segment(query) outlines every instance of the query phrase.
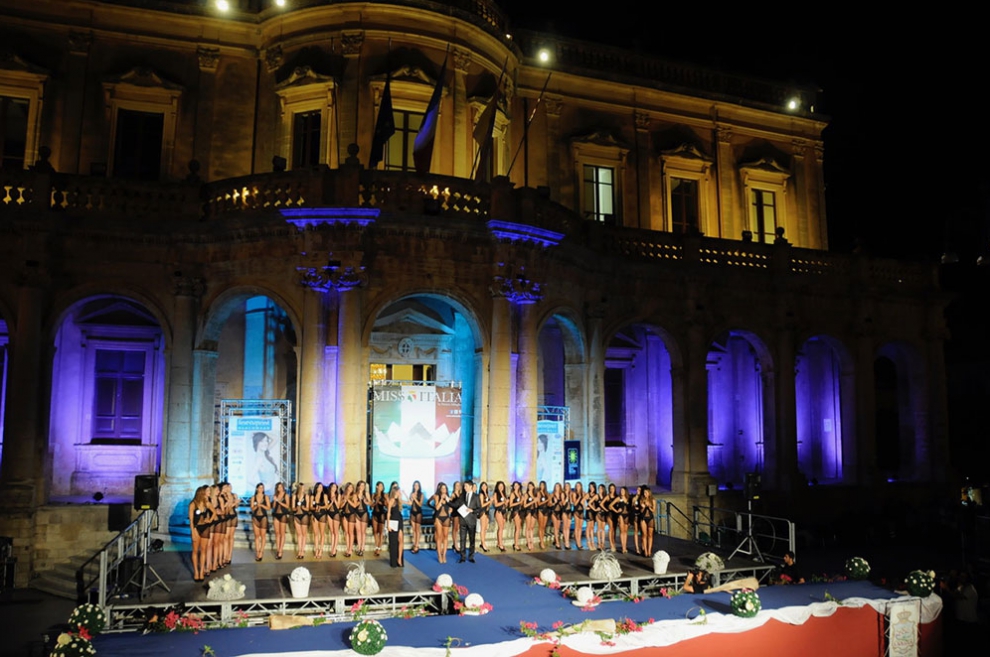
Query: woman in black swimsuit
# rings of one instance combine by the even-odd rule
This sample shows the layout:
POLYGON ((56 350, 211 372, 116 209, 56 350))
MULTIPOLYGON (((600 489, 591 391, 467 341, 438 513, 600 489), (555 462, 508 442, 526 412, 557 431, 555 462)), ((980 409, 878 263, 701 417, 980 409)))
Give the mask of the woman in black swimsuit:
POLYGON ((537 528, 539 543, 541 549, 546 549, 546 532, 548 520, 550 513, 550 496, 546 481, 540 481, 537 490, 537 528))
POLYGON ((265 494, 264 483, 258 483, 255 492, 250 501, 250 505, 255 548, 256 561, 261 561, 263 557, 263 550, 267 541, 268 519, 267 513, 271 506, 271 499, 265 494))
POLYGON ((480 549, 484 552, 489 552, 485 542, 490 520, 491 498, 487 482, 483 481, 479 487, 480 516, 479 520, 480 534, 480 549))
POLYGON ((583 549, 581 544, 583 524, 586 505, 586 499, 581 482, 577 482, 574 487, 571 494, 571 500, 573 511, 575 549, 579 550, 583 549))
MULTIPOLYGON (((456 510, 451 507, 451 516, 452 522, 450 536, 453 546, 454 552, 460 552, 460 548, 458 545, 459 539, 460 519, 460 515, 455 512, 456 510)), ((455 481, 453 485, 452 492, 450 496, 450 500, 451 504, 462 496, 463 491, 461 481, 455 481)))
POLYGON ((368 491, 368 485, 364 480, 357 482, 355 489, 355 494, 357 501, 356 514, 351 517, 356 521, 353 525, 355 537, 356 556, 363 556, 364 548, 366 544, 366 538, 370 507, 372 501, 368 491))
POLYGON ((571 487, 569 482, 564 482, 562 490, 561 530, 563 541, 563 547, 566 551, 570 549, 570 537, 571 519, 573 510, 572 493, 571 487))
POLYGON ((553 534, 554 547, 559 550, 560 548, 560 540, 562 517, 564 502, 564 497, 561 482, 555 483, 549 499, 549 505, 553 534))
POLYGON ((622 548, 622 553, 627 553, 628 531, 628 517, 631 501, 627 487, 623 486, 620 490, 619 495, 612 502, 610 506, 622 548))
POLYGON ((192 553, 191 557, 193 567, 194 581, 199 582, 203 581, 210 568, 210 538, 212 514, 208 505, 207 486, 201 486, 196 489, 194 497, 189 506, 189 518, 192 541, 192 553))
POLYGON ((327 513, 328 509, 325 488, 321 482, 316 482, 311 493, 311 507, 312 525, 314 540, 314 557, 318 559, 322 557, 326 534, 328 520, 327 513))
POLYGON ((355 532, 354 534, 355 517, 359 512, 359 506, 357 499, 354 485, 349 482, 344 485, 340 500, 345 542, 344 551, 344 557, 350 557, 352 552, 352 548, 356 543, 355 532))
POLYGON ((515 551, 519 551, 519 540, 522 538, 525 516, 523 491, 520 482, 516 481, 511 484, 508 505, 508 511, 513 523, 514 532, 513 537, 513 545, 515 551))
POLYGON ((420 480, 415 480, 412 485, 412 490, 409 499, 410 504, 409 517, 412 530, 412 553, 418 553, 421 535, 423 512, 424 495, 420 480))
POLYGON ((596 528, 596 523, 598 518, 599 506, 598 486, 593 482, 589 482, 588 490, 586 494, 586 541, 589 550, 597 549, 595 539, 597 535, 596 528))
POLYGON ((372 525, 375 548, 375 555, 379 556, 383 547, 385 527, 388 514, 389 501, 386 495, 384 484, 381 480, 375 484, 374 494, 372 496, 372 525))
POLYGON ((451 513, 448 505, 450 501, 446 484, 441 482, 438 486, 435 493, 430 499, 428 503, 434 510, 434 530, 435 540, 439 563, 446 563, 447 541, 447 534, 451 525, 451 513))
POLYGON ((331 482, 326 486, 328 527, 330 535, 330 540, 331 558, 336 557, 338 546, 341 521, 340 495, 338 486, 335 482, 331 482))
POLYGON ((492 504, 495 514, 495 520, 497 527, 496 539, 498 548, 501 552, 505 552, 504 541, 504 532, 506 521, 508 498, 504 481, 498 481, 495 486, 495 490, 492 499, 492 504))
POLYGON ((530 552, 534 550, 534 534, 537 518, 538 495, 535 484, 532 481, 527 484, 523 503, 525 528, 527 547, 530 552))
POLYGON ((655 530, 655 501, 649 486, 644 485, 641 489, 639 504, 639 522, 641 538, 641 555, 648 557, 652 556, 653 539, 655 530))
POLYGON ((294 524, 296 535, 296 555, 298 560, 302 560, 305 554, 309 523, 311 519, 311 500, 310 496, 302 483, 297 483, 292 498, 292 509, 294 524))
POLYGON ((278 482, 275 486, 274 493, 272 500, 272 514, 276 543, 275 547, 276 553, 276 559, 282 559, 286 533, 290 511, 290 502, 289 497, 282 482, 278 482))

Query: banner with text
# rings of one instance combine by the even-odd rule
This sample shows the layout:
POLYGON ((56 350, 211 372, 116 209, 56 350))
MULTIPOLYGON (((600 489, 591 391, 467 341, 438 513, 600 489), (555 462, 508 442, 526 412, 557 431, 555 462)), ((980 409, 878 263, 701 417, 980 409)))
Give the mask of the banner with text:
POLYGON ((275 484, 281 479, 278 465, 281 448, 280 422, 278 416, 232 416, 228 418, 227 468, 228 478, 234 493, 242 497, 252 495, 258 483, 264 483, 267 494, 272 494, 275 484))

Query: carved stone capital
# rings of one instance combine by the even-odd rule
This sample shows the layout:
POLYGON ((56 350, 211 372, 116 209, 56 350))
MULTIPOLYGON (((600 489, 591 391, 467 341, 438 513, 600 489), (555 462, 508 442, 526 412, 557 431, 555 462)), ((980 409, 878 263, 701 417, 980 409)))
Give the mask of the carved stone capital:
POLYGON ((188 276, 176 276, 174 283, 174 295, 197 298, 201 298, 205 291, 205 283, 204 278, 188 276))
POLYGON ((802 157, 806 156, 809 149, 809 143, 806 139, 792 139, 791 144, 791 149, 793 156, 802 157))
POLYGON ((200 45, 197 49, 198 64, 201 71, 215 72, 219 63, 220 53, 219 48, 211 48, 200 45))
POLYGON ((455 48, 452 52, 455 71, 462 73, 467 73, 472 60, 471 52, 455 48))
POLYGON ((524 267, 515 268, 502 265, 499 273, 494 276, 489 290, 494 298, 504 298, 515 304, 530 304, 535 303, 543 298, 543 284, 532 280, 526 274, 524 267))
POLYGON ((266 69, 271 74, 278 70, 283 65, 283 52, 280 45, 276 45, 266 50, 264 54, 266 69))
POLYGON ((344 32, 341 37, 342 51, 343 56, 351 57, 358 56, 363 45, 364 37, 364 32, 352 32, 348 33, 344 32))
POLYGON ((329 265, 322 267, 302 267, 296 268, 300 275, 300 283, 304 286, 320 291, 327 291, 332 288, 340 292, 345 292, 366 284, 366 275, 364 267, 358 266, 357 267, 336 265, 329 265))
POLYGON ((70 31, 67 43, 70 54, 83 55, 88 54, 94 39, 93 32, 70 31))
POLYGON ((547 115, 555 119, 559 119, 563 106, 563 99, 559 97, 554 97, 546 96, 543 101, 546 108, 547 115))
POLYGON ((648 130, 650 126, 650 117, 648 113, 639 111, 635 111, 634 114, 635 125, 637 130, 648 130))
POLYGON ((716 126, 716 134, 718 142, 724 144, 730 144, 733 136, 731 127, 723 126, 716 126))

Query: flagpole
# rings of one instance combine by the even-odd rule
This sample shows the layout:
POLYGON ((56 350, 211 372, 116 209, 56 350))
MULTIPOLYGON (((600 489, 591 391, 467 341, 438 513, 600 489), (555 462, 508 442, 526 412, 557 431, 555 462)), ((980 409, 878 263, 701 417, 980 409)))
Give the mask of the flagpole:
MULTIPOLYGON (((340 112, 339 101, 339 93, 340 79, 335 72, 334 79, 334 85, 332 97, 333 99, 333 112, 334 124, 333 128, 334 132, 334 138, 336 149, 338 169, 340 166, 340 137, 339 116, 340 112)), ((331 61, 335 60, 335 39, 331 36, 331 61)))
POLYGON ((546 92, 552 73, 553 72, 549 72, 536 103, 531 112, 524 125, 524 131, 523 136, 510 164, 508 171, 506 173, 507 177, 510 174, 515 162, 524 143, 526 143, 528 138, 528 130, 530 125, 533 120, 546 92))
MULTIPOLYGON (((492 139, 492 132, 495 123, 488 129, 488 133, 485 139, 485 143, 480 144, 471 170, 471 179, 474 179, 476 171, 480 163, 481 156, 483 151, 487 145, 487 141, 492 139)), ((506 71, 508 60, 508 56, 506 56, 504 63, 497 81, 492 101, 495 106, 497 112, 497 104, 501 86, 501 82, 506 71)))

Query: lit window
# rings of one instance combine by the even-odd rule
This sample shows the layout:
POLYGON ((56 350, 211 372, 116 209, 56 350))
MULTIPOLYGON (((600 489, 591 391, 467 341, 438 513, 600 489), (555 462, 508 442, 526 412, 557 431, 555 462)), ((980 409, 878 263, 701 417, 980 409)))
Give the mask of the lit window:
POLYGON ((424 117, 424 113, 401 110, 394 110, 395 133, 387 143, 385 158, 385 170, 410 171, 415 170, 413 155, 414 143, 424 117))
POLYGON ((141 442, 143 422, 144 382, 146 353, 142 351, 130 351, 97 349, 96 354, 92 443, 130 443, 137 444, 141 442))
POLYGON ((583 200, 583 213, 585 218, 613 225, 615 224, 614 168, 592 165, 584 165, 583 183, 584 187, 583 200))
POLYGON ((671 215, 670 219, 672 232, 681 234, 697 232, 699 228, 699 192, 698 181, 680 178, 671 178, 670 206, 671 210, 671 215))
POLYGON ((320 163, 320 152, 322 121, 322 113, 318 110, 295 113, 293 119, 292 162, 293 169, 314 166, 320 163))
POLYGON ((777 224, 776 215, 776 196, 774 192, 761 189, 751 189, 749 213, 750 217, 750 228, 756 241, 763 243, 773 243, 777 224))
POLYGON ((0 168, 7 169, 25 169, 25 159, 27 143, 28 127, 29 101, 25 99, 0 96, 0 168))

